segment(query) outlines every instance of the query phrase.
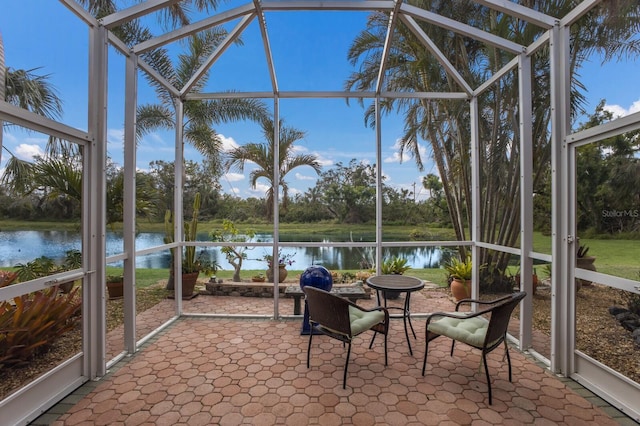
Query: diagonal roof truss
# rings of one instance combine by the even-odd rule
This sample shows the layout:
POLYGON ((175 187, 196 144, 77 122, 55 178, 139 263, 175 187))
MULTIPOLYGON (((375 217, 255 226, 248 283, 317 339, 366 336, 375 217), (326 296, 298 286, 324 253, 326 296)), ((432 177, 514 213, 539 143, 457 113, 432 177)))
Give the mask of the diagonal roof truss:
MULTIPOLYGON (((228 34, 227 38, 183 88, 178 88, 181 97, 188 99, 199 99, 229 97, 258 97, 262 98, 277 97, 287 98, 304 97, 354 97, 372 98, 376 96, 389 97, 399 97, 384 90, 384 76, 394 30, 399 19, 405 23, 437 60, 448 74, 463 88, 463 92, 446 94, 420 93, 403 94, 408 97, 443 98, 457 99, 471 96, 478 91, 469 85, 431 39, 420 28, 419 23, 426 23, 478 40, 512 54, 531 53, 531 49, 472 26, 405 3, 401 0, 293 1, 254 1, 219 12, 200 20, 160 35, 131 47, 128 51, 138 55, 205 30, 240 19, 240 23, 228 34), (268 33, 268 23, 267 12, 281 12, 286 11, 340 11, 383 12, 390 16, 376 87, 373 92, 345 92, 327 91, 282 93, 279 88, 277 74, 268 33), (260 27, 271 84, 271 92, 236 92, 232 95, 215 93, 190 95, 189 91, 195 83, 220 57, 231 43, 238 38, 251 22, 257 19, 260 27)), ((510 1, 485 0, 476 2, 496 11, 550 30, 559 20, 510 1)), ((100 19, 99 24, 111 29, 130 21, 150 14, 176 3, 176 0, 148 0, 100 19)), ((586 1, 580 14, 572 17, 572 22, 593 7, 598 1, 586 1)), ((152 67, 138 59, 140 67, 146 71, 152 67)), ((512 61, 506 66, 507 70, 515 67, 512 61)), ((61 0, 72 4, 73 0, 61 0)))

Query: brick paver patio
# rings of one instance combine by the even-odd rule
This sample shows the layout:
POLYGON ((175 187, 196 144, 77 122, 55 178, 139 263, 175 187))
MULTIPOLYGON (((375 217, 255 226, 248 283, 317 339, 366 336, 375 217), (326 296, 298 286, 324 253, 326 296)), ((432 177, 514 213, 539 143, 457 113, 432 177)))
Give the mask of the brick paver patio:
MULTIPOLYGON (((579 424, 610 425, 635 423, 572 381, 555 377, 525 354, 512 349, 513 383, 509 383, 502 350, 498 349, 488 356, 494 392, 493 405, 488 405, 484 372, 479 369, 480 353, 459 343, 452 358, 449 354, 450 340, 439 338, 431 345, 426 375, 421 375, 424 346, 424 319, 415 318, 414 323, 418 337, 414 343, 414 355, 410 357, 400 319, 392 322, 389 340, 389 365, 385 368, 381 338, 377 340, 372 350, 368 349, 369 335, 360 338, 353 346, 346 390, 342 388, 342 374, 346 352, 341 343, 323 336, 315 337, 310 368, 305 367, 308 336, 300 336, 301 319, 282 320, 210 317, 183 317, 145 344, 138 353, 119 362, 104 379, 86 384, 38 419, 33 424, 74 425, 308 425, 356 425, 505 424, 579 424)), ((273 300, 261 298, 201 296, 185 303, 185 312, 267 314, 273 313, 273 300)), ((450 310, 454 306, 445 293, 425 291, 412 296, 412 312, 450 310)), ((137 330, 157 328, 158 316, 171 317, 172 300, 138 317, 137 330)), ((292 299, 280 299, 280 311, 289 315, 293 309, 292 299)), ((122 338, 111 337, 111 343, 122 338)))

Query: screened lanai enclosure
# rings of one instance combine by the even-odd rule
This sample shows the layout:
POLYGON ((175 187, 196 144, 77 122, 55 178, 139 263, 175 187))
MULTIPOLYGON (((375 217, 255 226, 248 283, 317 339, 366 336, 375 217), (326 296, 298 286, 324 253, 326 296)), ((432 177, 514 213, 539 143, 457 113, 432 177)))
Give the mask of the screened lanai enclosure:
MULTIPOLYGON (((585 0, 581 2, 439 1, 390 0, 193 2, 172 0, 122 1, 61 0, 50 17, 26 0, 22 14, 7 19, 51 22, 63 19, 72 21, 61 37, 39 29, 18 42, 27 50, 36 45, 47 49, 31 68, 65 63, 65 83, 59 94, 64 103, 64 115, 47 96, 40 102, 19 102, 19 82, 9 50, 1 50, 1 96, 3 199, 8 204, 19 193, 58 203, 56 222, 78 218, 78 247, 67 246, 55 232, 53 245, 64 255, 63 266, 20 276, 19 282, 0 287, 2 351, 0 370, 21 369, 20 362, 12 363, 8 327, 31 327, 8 320, 17 300, 34 301, 47 289, 74 282, 73 291, 29 304, 39 318, 79 318, 76 341, 63 341, 67 357, 1 393, 0 411, 3 424, 26 424, 86 381, 101 379, 110 367, 181 317, 196 315, 298 320, 281 292, 273 291, 257 312, 239 312, 226 303, 193 304, 182 295, 182 274, 173 274, 171 310, 158 309, 150 323, 137 319, 144 306, 140 290, 181 269, 193 251, 229 270, 224 252, 245 252, 246 266, 257 257, 295 256, 299 272, 317 261, 334 269, 364 269, 339 263, 344 253, 366 254, 377 275, 389 254, 431 253, 435 258, 468 253, 473 261, 472 297, 513 290, 515 270, 521 278, 516 285, 530 295, 521 303, 512 342, 559 375, 572 378, 636 420, 640 420, 640 356, 630 334, 624 372, 607 355, 620 350, 620 341, 607 343, 608 352, 593 351, 593 340, 606 339, 601 330, 585 327, 580 317, 606 308, 581 304, 586 284, 615 293, 620 300, 640 300, 640 248, 632 239, 619 246, 621 262, 596 261, 596 269, 580 264, 589 241, 591 256, 604 256, 608 246, 581 229, 601 229, 614 244, 638 232, 639 187, 638 150, 639 112, 613 115, 602 109, 590 117, 582 108, 590 87, 583 87, 579 72, 637 57, 638 2, 585 0), (294 183, 317 179, 321 165, 346 165, 352 157, 369 170, 373 190, 363 195, 368 217, 345 238, 302 239, 281 231, 281 221, 294 222, 286 201, 295 194, 294 183), (194 235, 198 213, 213 202, 202 188, 210 186, 238 198, 241 183, 265 197, 270 233, 258 237, 243 228, 239 210, 225 213, 238 229, 222 238, 194 235), (438 197, 448 216, 452 239, 417 231, 412 239, 397 238, 388 225, 406 220, 408 210, 396 210, 386 187, 409 174, 403 206, 418 205, 422 177, 430 173, 438 176, 443 188, 424 199, 438 197), (159 190, 168 202, 154 220, 169 226, 159 239, 141 245, 139 228, 154 201, 147 197, 147 172, 161 168, 169 178, 159 190), (123 332, 117 341, 108 337, 107 278, 115 269, 123 272, 124 288, 119 311, 123 332), (49 142, 49 149, 26 161, 12 144, 19 135, 49 142), (596 176, 611 170, 612 194, 600 194, 596 176), (251 156, 250 146, 260 137, 272 143, 264 157, 251 156), (322 148, 292 150, 289 141, 318 139, 322 148), (546 292, 534 291, 533 273, 548 272, 546 292), (295 130, 320 127, 321 135, 296 135, 295 130), (294 156, 308 168, 289 174, 294 156), (114 244, 112 224, 122 222, 120 237, 114 244), (42 305, 56 305, 53 315, 42 305), (192 172, 199 161, 202 174, 192 172), (548 319, 540 331, 540 316, 548 319)), ((6 270, 48 254, 42 251, 25 260, 18 255, 28 247, 27 233, 0 238, 9 263, 0 264, 6 270)), ((348 183, 335 178, 337 186, 316 186, 318 198, 348 183)), ((619 84, 639 94, 637 80, 630 76, 619 84)), ((427 230, 432 218, 422 216, 414 228, 427 230)), ((356 208, 354 202, 337 221, 345 224, 356 208)), ((415 270, 435 268, 422 259, 411 266, 415 270)), ((64 325, 43 333, 65 333, 64 325)), ((14 43, 3 30, 3 45, 14 43)), ((416 322, 427 312, 411 312, 416 322)), ((274 267, 274 282, 283 273, 274 267)))

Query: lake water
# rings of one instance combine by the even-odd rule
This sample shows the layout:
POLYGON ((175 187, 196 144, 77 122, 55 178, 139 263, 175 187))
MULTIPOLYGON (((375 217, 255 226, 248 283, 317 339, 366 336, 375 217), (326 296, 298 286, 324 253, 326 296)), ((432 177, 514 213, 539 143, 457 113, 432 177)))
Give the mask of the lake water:
MULTIPOLYGON (((66 250, 81 249, 79 233, 71 231, 0 231, 0 267, 9 267, 28 262, 42 255, 58 260, 64 258, 66 250)), ((372 259, 375 251, 371 248, 341 247, 300 247, 298 248, 282 248, 283 253, 292 255, 295 262, 290 268, 302 270, 313 264, 319 264, 331 269, 360 269, 364 258, 372 259)), ((398 256, 406 258, 411 268, 432 268, 440 266, 441 250, 435 247, 403 248, 385 248, 383 258, 398 256)), ((167 268, 170 261, 170 253, 166 251, 138 257, 136 261, 138 268, 167 268)), ((266 269, 266 262, 260 259, 271 250, 267 247, 253 247, 246 252, 248 259, 243 262, 243 269, 266 269)), ((139 250, 162 245, 164 233, 139 233, 136 238, 136 249, 139 250)), ((123 242, 122 233, 107 232, 107 256, 122 253, 123 242)), ((216 261, 225 270, 233 269, 217 246, 203 249, 207 257, 216 261)), ((258 234, 252 241, 268 242, 274 240, 270 234, 258 234)), ((308 241, 325 242, 329 241, 316 235, 308 241)), ((202 234, 201 241, 207 241, 207 234, 202 234)))

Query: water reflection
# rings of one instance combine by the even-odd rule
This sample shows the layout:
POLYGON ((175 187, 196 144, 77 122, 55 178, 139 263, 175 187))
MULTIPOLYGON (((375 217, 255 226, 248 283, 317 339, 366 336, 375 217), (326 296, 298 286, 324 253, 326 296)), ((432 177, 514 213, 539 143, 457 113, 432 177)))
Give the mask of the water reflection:
MULTIPOLYGON (((68 231, 1 231, 0 236, 0 267, 9 267, 28 262, 40 256, 46 256, 59 261, 63 258, 66 251, 73 249, 81 250, 80 236, 78 232, 68 231)), ((370 247, 301 247, 299 248, 283 248, 282 253, 291 255, 294 262, 290 269, 303 269, 313 264, 319 264, 331 269, 366 269, 375 262, 375 250, 370 247)), ((397 256, 406 258, 411 268, 438 268, 445 252, 436 247, 398 247, 396 248, 384 248, 383 259, 397 256)), ((169 250, 136 258, 137 268, 168 268, 171 258, 169 250)), ((270 247, 254 247, 246 250, 247 258, 243 262, 243 269, 266 269, 266 262, 262 260, 265 254, 270 254, 270 247)), ((164 233, 139 233, 136 238, 136 246, 137 250, 159 246, 163 244, 164 233)), ((224 270, 233 269, 219 248, 215 247, 199 248, 198 252, 210 260, 217 262, 224 270)), ((114 255, 123 252, 123 238, 121 233, 107 232, 106 256, 114 255)), ((347 236, 342 241, 333 235, 331 239, 316 235, 303 237, 296 235, 283 238, 283 241, 325 242, 338 241, 342 242, 350 240, 351 236, 347 236)), ((257 234, 252 241, 259 242, 273 242, 272 234, 257 234)), ((356 240, 369 241, 368 236, 359 236, 356 240)), ((207 241, 207 234, 201 234, 198 240, 207 241)))

